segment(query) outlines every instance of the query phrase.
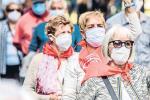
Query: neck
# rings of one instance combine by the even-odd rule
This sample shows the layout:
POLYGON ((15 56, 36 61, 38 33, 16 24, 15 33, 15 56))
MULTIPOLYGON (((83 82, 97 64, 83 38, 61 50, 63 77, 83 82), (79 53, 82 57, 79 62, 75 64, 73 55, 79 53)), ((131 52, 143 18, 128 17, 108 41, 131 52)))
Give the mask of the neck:
POLYGON ((51 46, 53 46, 51 47, 55 49, 58 55, 58 56, 62 54, 63 52, 64 51, 59 51, 59 50, 56 44, 54 43, 53 42, 51 46))
POLYGON ((98 47, 93 47, 87 44, 86 49, 87 47, 88 53, 91 53, 95 51, 98 47))
POLYGON ((124 68, 124 66, 127 64, 119 65, 115 63, 114 62, 113 60, 110 64, 112 68, 113 67, 124 68))

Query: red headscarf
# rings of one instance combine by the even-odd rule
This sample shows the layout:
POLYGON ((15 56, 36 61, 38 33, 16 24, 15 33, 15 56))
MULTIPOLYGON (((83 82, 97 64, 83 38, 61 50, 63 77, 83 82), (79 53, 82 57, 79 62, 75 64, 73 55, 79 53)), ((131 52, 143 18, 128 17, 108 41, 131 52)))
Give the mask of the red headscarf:
POLYGON ((61 64, 61 59, 59 58, 66 58, 70 57, 73 53, 73 48, 71 47, 66 51, 60 54, 59 56, 58 51, 59 50, 54 49, 49 43, 46 43, 43 48, 43 53, 54 57, 57 58, 58 58, 58 70, 61 64))
POLYGON ((95 49, 95 51, 89 54, 89 53, 85 45, 86 45, 86 42, 85 41, 81 41, 80 43, 83 47, 81 51, 80 50, 79 58, 79 62, 82 69, 84 70, 85 74, 84 78, 82 82, 82 83, 89 79, 89 78, 94 77, 106 76, 110 76, 118 74, 122 74, 121 75, 123 79, 128 81, 129 80, 130 80, 129 70, 133 67, 132 66, 131 64, 127 64, 122 68, 118 68, 120 67, 114 66, 115 67, 110 66, 111 64, 110 62, 110 65, 108 65, 108 62, 104 56, 103 57, 102 48, 100 47, 95 49))

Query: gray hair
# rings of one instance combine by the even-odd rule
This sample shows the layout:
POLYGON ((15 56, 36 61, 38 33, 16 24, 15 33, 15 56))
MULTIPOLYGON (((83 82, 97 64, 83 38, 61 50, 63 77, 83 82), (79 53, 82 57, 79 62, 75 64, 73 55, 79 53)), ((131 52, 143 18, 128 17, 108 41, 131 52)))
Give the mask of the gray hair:
MULTIPOLYGON (((103 51, 106 58, 108 58, 108 60, 111 60, 109 53, 109 47, 108 46, 110 41, 113 40, 115 34, 120 34, 118 35, 125 34, 127 35, 129 39, 133 41, 134 39, 129 29, 120 25, 115 25, 107 31, 106 34, 103 44, 103 51)), ((129 62, 133 62, 135 54, 134 50, 135 52, 134 46, 133 46, 130 56, 129 60, 127 61, 129 62)))

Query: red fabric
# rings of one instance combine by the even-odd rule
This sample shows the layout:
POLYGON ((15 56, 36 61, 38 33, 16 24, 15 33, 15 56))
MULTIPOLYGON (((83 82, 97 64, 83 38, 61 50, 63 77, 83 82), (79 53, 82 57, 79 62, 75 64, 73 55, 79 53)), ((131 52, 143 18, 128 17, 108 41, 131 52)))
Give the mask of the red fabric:
POLYGON ((66 51, 60 54, 59 56, 58 51, 59 50, 54 49, 49 43, 46 43, 43 48, 43 53, 48 55, 53 56, 58 59, 58 70, 61 64, 61 58, 66 58, 70 57, 73 53, 73 48, 71 47, 66 51))
POLYGON ((118 74, 122 74, 121 75, 123 79, 128 81, 129 79, 130 81, 130 76, 128 72, 129 72, 129 71, 132 67, 132 65, 130 64, 125 64, 127 65, 122 68, 120 68, 116 66, 112 67, 113 66, 108 65, 108 62, 103 55, 102 50, 102 48, 100 47, 96 49, 95 50, 95 51, 89 54, 89 53, 86 47, 85 47, 80 51, 79 58, 79 62, 82 69, 84 70, 85 74, 84 78, 82 82, 82 83, 89 79, 89 78, 94 77, 106 76, 110 76, 118 74))

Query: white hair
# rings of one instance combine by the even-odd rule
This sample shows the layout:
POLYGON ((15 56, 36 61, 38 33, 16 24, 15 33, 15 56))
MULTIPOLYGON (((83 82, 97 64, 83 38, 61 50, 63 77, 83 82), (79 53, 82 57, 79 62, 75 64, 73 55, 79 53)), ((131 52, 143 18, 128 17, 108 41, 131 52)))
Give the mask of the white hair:
POLYGON ((0 100, 34 100, 36 99, 32 99, 34 98, 24 90, 21 88, 21 87, 16 81, 12 80, 0 80, 0 100))
POLYGON ((67 9, 67 4, 65 0, 50 0, 48 4, 48 8, 49 8, 53 5, 52 4, 56 2, 57 3, 58 2, 62 2, 63 6, 63 9, 67 9))
MULTIPOLYGON (((109 53, 109 49, 108 45, 109 47, 109 42, 113 40, 114 36, 114 35, 118 34, 116 35, 126 34, 128 36, 129 40, 133 41, 134 39, 132 35, 130 30, 127 28, 120 25, 115 25, 107 31, 106 34, 103 44, 103 51, 106 58, 108 58, 108 60, 111 60, 109 53)), ((133 62, 135 53, 134 50, 135 52, 134 46, 135 45, 133 45, 129 60, 127 61, 129 62, 133 62)))

